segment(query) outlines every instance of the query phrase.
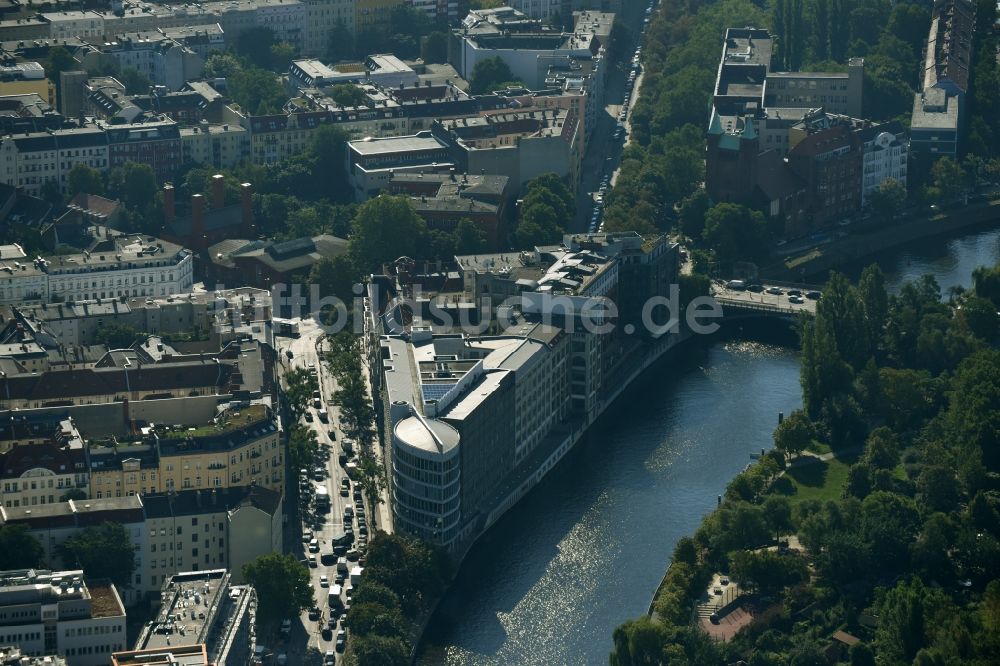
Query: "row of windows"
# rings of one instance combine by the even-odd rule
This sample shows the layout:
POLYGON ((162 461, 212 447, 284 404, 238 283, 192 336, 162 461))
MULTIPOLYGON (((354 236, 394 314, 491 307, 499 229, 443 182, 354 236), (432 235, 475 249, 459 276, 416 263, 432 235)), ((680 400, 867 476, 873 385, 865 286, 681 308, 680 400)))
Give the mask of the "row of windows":
POLYGON ((122 633, 123 629, 122 625, 112 624, 102 624, 94 626, 87 626, 76 628, 68 628, 65 633, 66 637, 90 636, 95 635, 101 635, 115 633, 122 633))
POLYGON ((93 646, 85 646, 77 648, 67 648, 65 652, 67 657, 79 656, 97 654, 107 654, 113 652, 124 650, 124 643, 114 643, 116 644, 93 646))

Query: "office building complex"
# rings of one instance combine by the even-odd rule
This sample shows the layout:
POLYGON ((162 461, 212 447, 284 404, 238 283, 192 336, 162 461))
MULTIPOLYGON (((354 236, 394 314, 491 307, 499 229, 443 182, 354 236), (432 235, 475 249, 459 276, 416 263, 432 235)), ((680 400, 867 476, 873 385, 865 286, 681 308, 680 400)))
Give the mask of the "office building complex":
MULTIPOLYGON (((242 585, 231 585, 231 575, 225 569, 179 572, 165 579, 160 595, 161 603, 156 618, 144 626, 133 650, 114 654, 112 664, 148 664, 159 655, 192 646, 194 654, 204 654, 204 663, 216 666, 243 666, 249 663, 255 647, 253 626, 256 604, 256 595, 253 587, 242 585)), ((178 663, 189 663, 185 657, 174 656, 178 663)))
POLYGON ((64 657, 68 666, 104 666, 110 662, 112 652, 123 649, 126 644, 126 614, 115 585, 107 582, 85 581, 82 571, 17 570, 0 572, 0 645, 16 644, 26 656, 58 654, 64 657))

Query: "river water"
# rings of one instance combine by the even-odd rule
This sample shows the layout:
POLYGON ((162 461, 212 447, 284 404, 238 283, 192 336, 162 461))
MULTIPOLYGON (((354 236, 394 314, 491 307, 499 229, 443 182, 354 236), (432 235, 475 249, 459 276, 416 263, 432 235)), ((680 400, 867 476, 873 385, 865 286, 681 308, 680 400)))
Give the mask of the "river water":
MULTIPOLYGON (((527 497, 494 526, 470 552, 455 583, 432 622, 419 659, 421 665, 606 665, 614 628, 624 620, 645 613, 678 538, 693 532, 728 483, 750 460, 750 454, 768 446, 780 412, 788 413, 801 404, 797 352, 787 347, 728 338, 689 347, 657 366, 619 400, 587 438, 527 497)), ((1000 230, 987 230, 952 238, 923 241, 874 258, 884 268, 891 290, 927 272, 935 275, 945 293, 953 285, 968 286, 973 268, 1000 260, 1000 230)), ((862 266, 851 266, 846 272, 856 277, 862 266)))

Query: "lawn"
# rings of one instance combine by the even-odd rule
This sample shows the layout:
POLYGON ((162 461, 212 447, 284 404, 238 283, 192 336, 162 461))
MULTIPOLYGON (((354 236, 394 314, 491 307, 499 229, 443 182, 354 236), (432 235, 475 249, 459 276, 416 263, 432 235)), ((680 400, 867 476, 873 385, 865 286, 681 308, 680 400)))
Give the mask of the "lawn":
POLYGON ((775 483, 772 490, 776 494, 785 495, 794 503, 812 499, 822 501, 840 499, 847 481, 849 466, 855 462, 854 456, 848 456, 843 459, 834 458, 828 461, 813 461, 788 469, 783 477, 775 483))

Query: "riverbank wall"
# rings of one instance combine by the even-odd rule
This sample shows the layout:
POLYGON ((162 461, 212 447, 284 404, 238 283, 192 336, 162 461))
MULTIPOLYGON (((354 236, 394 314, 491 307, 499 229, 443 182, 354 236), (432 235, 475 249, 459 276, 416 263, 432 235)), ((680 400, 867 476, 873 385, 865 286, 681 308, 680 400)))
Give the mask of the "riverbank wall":
POLYGON ((802 259, 790 258, 762 268, 761 272, 766 278, 784 280, 798 280, 821 275, 864 258, 914 241, 952 233, 976 227, 1000 224, 1000 199, 978 205, 940 213, 934 216, 906 221, 871 232, 852 234, 804 253, 802 259))

